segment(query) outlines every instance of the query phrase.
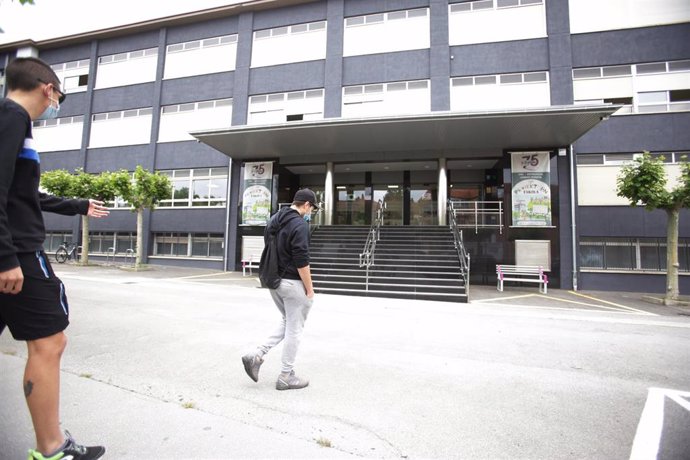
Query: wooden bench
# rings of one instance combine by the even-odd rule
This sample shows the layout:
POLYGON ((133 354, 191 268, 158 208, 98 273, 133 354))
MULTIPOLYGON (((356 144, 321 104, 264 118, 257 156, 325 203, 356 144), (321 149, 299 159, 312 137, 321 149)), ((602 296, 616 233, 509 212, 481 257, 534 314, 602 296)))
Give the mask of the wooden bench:
POLYGON ((242 236, 242 248, 241 261, 243 276, 247 276, 247 270, 249 271, 249 275, 253 275, 252 268, 260 268, 260 261, 264 246, 264 241, 263 236, 242 236))
POLYGON ((542 267, 534 266, 507 265, 502 264, 496 265, 497 281, 497 290, 501 292, 503 291, 503 281, 526 282, 539 283, 539 291, 545 294, 547 293, 548 277, 542 267))

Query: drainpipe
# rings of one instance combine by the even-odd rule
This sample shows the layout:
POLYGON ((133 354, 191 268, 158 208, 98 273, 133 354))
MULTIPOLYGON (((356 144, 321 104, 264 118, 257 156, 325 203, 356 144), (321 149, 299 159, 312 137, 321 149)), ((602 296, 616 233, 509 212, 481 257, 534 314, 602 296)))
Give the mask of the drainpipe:
POLYGON ((570 167, 570 182, 571 204, 571 228, 572 236, 571 234, 572 242, 572 282, 574 291, 578 291, 577 264, 577 258, 578 254, 577 249, 576 211, 577 200, 576 199, 575 165, 574 153, 572 143, 569 147, 570 167))
POLYGON ((232 166, 232 160, 233 159, 229 158, 228 167, 228 175, 226 197, 226 217, 225 222, 223 251, 224 253, 224 262, 223 271, 226 272, 228 271, 228 259, 229 259, 227 251, 229 240, 229 229, 231 206, 231 188, 232 166))

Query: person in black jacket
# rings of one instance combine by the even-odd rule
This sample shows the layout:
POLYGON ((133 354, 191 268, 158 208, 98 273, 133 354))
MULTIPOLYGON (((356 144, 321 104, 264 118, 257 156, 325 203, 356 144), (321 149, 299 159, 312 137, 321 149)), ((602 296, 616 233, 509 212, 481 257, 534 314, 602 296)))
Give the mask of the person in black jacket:
POLYGON ((270 219, 265 230, 265 235, 277 231, 278 268, 282 279, 277 289, 270 289, 271 296, 282 316, 280 325, 257 350, 242 357, 245 370, 251 379, 257 382, 260 367, 264 360, 263 356, 273 347, 284 341, 282 355, 282 369, 276 383, 276 389, 281 390, 300 389, 308 386, 309 381, 296 375, 293 370, 305 321, 312 306, 314 293, 309 263, 309 221, 314 210, 318 210, 317 200, 313 190, 303 189, 296 192, 291 206, 283 208, 270 219))
POLYGON ((46 63, 36 58, 17 58, 6 67, 7 98, 0 100, 0 335, 7 326, 15 339, 27 342, 28 356, 23 382, 24 391, 34 428, 37 446, 35 450, 30 450, 30 458, 39 459, 53 458, 94 459, 101 457, 106 449, 102 447, 85 447, 77 444, 68 432, 60 430, 59 407, 60 363, 66 344, 65 330, 68 324, 68 305, 63 284, 55 275, 43 248, 45 232, 42 210, 67 215, 85 214, 96 218, 107 216, 108 212, 102 202, 93 200, 68 200, 39 193, 40 171, 40 158, 32 143, 32 120, 56 117, 61 103, 65 98, 58 77, 46 63))

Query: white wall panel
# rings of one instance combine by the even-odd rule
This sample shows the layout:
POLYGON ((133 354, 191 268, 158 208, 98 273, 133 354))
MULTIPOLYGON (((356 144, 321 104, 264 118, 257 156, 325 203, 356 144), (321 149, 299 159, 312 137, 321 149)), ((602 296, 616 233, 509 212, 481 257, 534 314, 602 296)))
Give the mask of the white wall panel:
POLYGON ((491 9, 463 12, 452 12, 449 16, 449 41, 451 46, 468 44, 496 42, 546 37, 546 27, 545 10, 543 4, 537 4, 512 8, 491 9))
POLYGON ((258 67, 284 64, 289 63, 325 59, 326 57, 326 48, 327 40, 326 29, 319 30, 255 39, 252 46, 252 52, 251 67, 258 67))
POLYGON ((139 58, 129 59, 121 62, 99 63, 97 72, 96 89, 129 85, 154 81, 156 77, 157 55, 139 58))
POLYGON ((98 121, 92 122, 91 126, 90 141, 89 148, 95 148, 127 145, 146 144, 150 143, 152 119, 152 115, 145 115, 128 118, 122 118, 114 120, 98 121))
POLYGON ((426 16, 412 17, 401 19, 386 20, 382 22, 352 26, 345 25, 344 34, 343 56, 351 56, 430 48, 430 24, 428 10, 426 16))
POLYGON ((226 128, 231 127, 232 113, 232 106, 221 107, 198 110, 188 112, 164 113, 161 115, 158 142, 169 142, 195 140, 195 138, 188 133, 193 131, 208 130, 226 128))
POLYGON ((690 72, 678 72, 680 73, 675 73, 652 75, 640 75, 636 76, 635 88, 637 92, 655 91, 664 90, 690 89, 690 72))
POLYGON ((531 107, 545 107, 550 106, 550 91, 548 82, 536 83, 509 85, 480 85, 451 87, 451 111, 471 111, 494 110, 513 109, 531 107))
POLYGON ((52 151, 79 150, 81 146, 83 129, 83 122, 78 123, 73 123, 42 127, 38 128, 34 127, 32 132, 34 141, 34 146, 39 153, 52 151))
POLYGON ((612 98, 632 97, 634 93, 633 84, 633 79, 630 75, 629 77, 618 77, 594 79, 574 80, 573 84, 574 100, 582 100, 612 98))
MULTIPOLYGON (((583 206, 629 206, 630 204, 626 198, 619 197, 616 192, 617 184, 617 178, 621 171, 622 166, 577 166, 578 188, 578 205, 583 206)), ((667 185, 667 189, 671 190, 676 185, 678 176, 680 178, 680 167, 677 165, 665 165, 664 168, 669 179, 667 185)))
POLYGON ((597 31, 642 27, 666 24, 680 23, 690 21, 690 1, 686 0, 569 0, 570 12, 570 22, 571 34, 597 31))
POLYGON ((236 66, 237 43, 230 44, 182 51, 182 52, 167 53, 165 63, 164 78, 167 79, 222 72, 231 71, 235 70, 236 66))

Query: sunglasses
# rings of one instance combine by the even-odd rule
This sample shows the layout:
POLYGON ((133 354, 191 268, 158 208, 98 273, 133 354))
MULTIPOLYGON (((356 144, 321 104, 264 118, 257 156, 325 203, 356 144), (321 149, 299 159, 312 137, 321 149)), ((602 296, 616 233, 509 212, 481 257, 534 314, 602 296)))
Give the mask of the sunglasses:
POLYGON ((52 84, 54 89, 59 95, 58 101, 60 105, 61 104, 65 101, 66 97, 66 94, 60 90, 55 87, 57 86, 53 83, 50 83, 43 80, 37 77, 37 81, 44 84, 52 84))

